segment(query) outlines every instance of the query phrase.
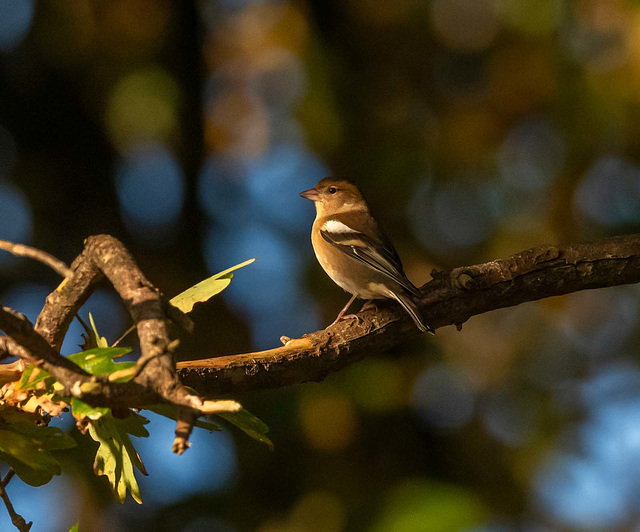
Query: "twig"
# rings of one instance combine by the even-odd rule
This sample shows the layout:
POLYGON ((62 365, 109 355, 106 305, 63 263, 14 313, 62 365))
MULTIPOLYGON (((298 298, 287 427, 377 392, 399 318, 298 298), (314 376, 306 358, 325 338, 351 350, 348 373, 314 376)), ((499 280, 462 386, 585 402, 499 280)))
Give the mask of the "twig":
POLYGON ((16 512, 9 498, 5 488, 15 473, 11 468, 0 485, 0 495, 7 509, 13 525, 21 532, 29 532, 32 526, 32 522, 27 523, 23 517, 16 512))
POLYGON ((136 327, 135 324, 134 324, 127 329, 116 341, 112 343, 111 347, 116 347, 123 340, 132 332, 134 331, 136 327))
MULTIPOLYGON (((158 348, 149 352, 144 356, 140 356, 134 367, 122 370, 116 371, 110 374, 108 378, 111 383, 125 377, 133 379, 139 376, 150 361, 159 356, 164 355, 164 351, 158 348)), ((176 350, 180 342, 177 338, 171 342, 167 347, 166 350, 172 353, 176 350)))
MULTIPOLYGON (((421 310, 430 326, 460 325, 472 316, 526 302, 582 290, 640 282, 640 235, 629 235, 590 243, 561 246, 543 246, 524 251, 508 258, 474 266, 456 268, 449 271, 432 273, 434 279, 422 287, 421 310)), ((378 303, 378 309, 361 312, 357 321, 346 319, 327 329, 287 342, 284 346, 266 351, 182 362, 177 365, 182 382, 204 394, 241 393, 253 389, 279 387, 323 379, 328 375, 368 355, 386 350, 419 333, 395 303, 378 303)))
POLYGON ((3 488, 6 488, 9 483, 14 476, 15 472, 13 468, 9 468, 9 469, 4 479, 3 478, 1 484, 3 488))
MULTIPOLYGON (((169 318, 180 326, 189 333, 193 333, 195 327, 193 321, 187 315, 167 301, 163 300, 164 308, 169 318)), ((123 340, 132 332, 136 329, 136 325, 134 324, 127 329, 116 341, 112 343, 112 347, 116 347, 123 340)))
POLYGON ((175 432, 175 438, 172 446, 172 450, 175 454, 182 455, 191 445, 188 441, 194 426, 197 419, 197 414, 192 409, 182 408, 177 411, 177 420, 175 432))
POLYGON ((17 256, 27 257, 38 261, 48 266, 63 277, 69 277, 72 273, 72 271, 66 264, 55 257, 43 251, 33 247, 4 240, 0 240, 0 249, 7 251, 17 256))

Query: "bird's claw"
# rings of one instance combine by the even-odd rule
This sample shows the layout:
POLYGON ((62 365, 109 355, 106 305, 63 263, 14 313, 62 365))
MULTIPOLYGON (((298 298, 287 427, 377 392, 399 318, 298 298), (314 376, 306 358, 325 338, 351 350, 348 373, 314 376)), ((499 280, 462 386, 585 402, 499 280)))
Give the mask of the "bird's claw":
POLYGON ((363 319, 363 318, 356 314, 349 314, 341 316, 340 316, 328 327, 331 327, 344 320, 349 319, 355 319, 357 324, 358 323, 364 320, 363 319))
POLYGON ((377 313, 378 309, 378 308, 374 300, 367 300, 363 305, 360 310, 360 312, 366 311, 368 310, 372 310, 377 313))

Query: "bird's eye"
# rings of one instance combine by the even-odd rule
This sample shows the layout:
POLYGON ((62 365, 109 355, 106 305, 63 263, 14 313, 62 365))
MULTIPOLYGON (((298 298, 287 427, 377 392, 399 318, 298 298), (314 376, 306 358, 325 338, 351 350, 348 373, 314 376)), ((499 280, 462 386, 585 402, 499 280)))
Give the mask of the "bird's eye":
POLYGON ((331 194, 335 194, 337 192, 337 188, 335 186, 331 186, 328 188, 328 192, 331 194))

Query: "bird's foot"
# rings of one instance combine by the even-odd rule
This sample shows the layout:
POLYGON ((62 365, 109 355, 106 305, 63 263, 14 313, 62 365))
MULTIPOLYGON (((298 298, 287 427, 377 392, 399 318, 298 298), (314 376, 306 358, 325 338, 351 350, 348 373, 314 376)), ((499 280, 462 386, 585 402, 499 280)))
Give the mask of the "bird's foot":
POLYGON ((357 324, 358 323, 363 320, 361 317, 356 314, 344 314, 346 315, 339 316, 326 328, 329 328, 337 324, 337 323, 347 319, 355 319, 357 324))
POLYGON ((367 311, 368 310, 372 310, 377 313, 378 308, 374 299, 365 302, 361 308, 359 312, 367 311))

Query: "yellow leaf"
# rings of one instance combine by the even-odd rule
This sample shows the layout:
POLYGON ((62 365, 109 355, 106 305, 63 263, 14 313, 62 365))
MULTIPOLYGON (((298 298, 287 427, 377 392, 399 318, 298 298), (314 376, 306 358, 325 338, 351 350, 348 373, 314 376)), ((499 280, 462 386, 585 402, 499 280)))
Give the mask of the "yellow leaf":
POLYGON ((189 313, 195 304, 200 302, 204 302, 225 289, 230 283, 234 271, 250 264, 254 262, 257 258, 253 258, 227 269, 200 282, 171 299, 170 303, 185 313, 189 313))

